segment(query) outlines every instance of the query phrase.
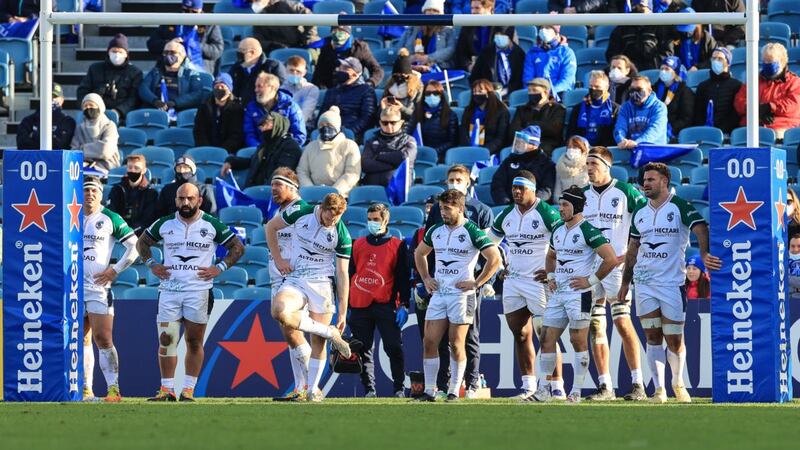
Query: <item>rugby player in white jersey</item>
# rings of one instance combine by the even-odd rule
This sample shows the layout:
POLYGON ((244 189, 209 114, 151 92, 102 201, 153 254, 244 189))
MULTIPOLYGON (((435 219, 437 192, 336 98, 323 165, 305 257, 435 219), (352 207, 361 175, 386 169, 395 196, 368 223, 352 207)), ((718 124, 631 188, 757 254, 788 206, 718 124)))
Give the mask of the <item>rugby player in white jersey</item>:
POLYGON ((83 236, 84 260, 84 295, 85 313, 88 320, 84 322, 84 399, 92 399, 92 376, 94 369, 94 355, 91 343, 91 336, 97 344, 101 369, 108 387, 108 391, 105 402, 118 402, 122 400, 118 383, 119 371, 119 360, 117 351, 113 344, 112 336, 114 312, 110 287, 117 275, 130 266, 138 256, 136 249, 137 237, 125 221, 116 213, 102 206, 103 186, 97 177, 85 176, 83 186, 84 203, 83 236), (109 265, 115 241, 125 246, 125 252, 114 265, 109 265))
MULTIPOLYGON (((607 238, 613 248, 619 264, 599 283, 593 287, 593 305, 589 332, 593 356, 599 376, 597 392, 586 397, 586 400, 612 400, 616 398, 614 391, 609 358, 609 346, 606 334, 606 304, 610 303, 612 319, 621 340, 622 346, 632 379, 632 390, 623 397, 629 401, 640 401, 646 399, 640 363, 640 343, 630 318, 630 298, 617 299, 622 277, 622 264, 625 259, 630 228, 631 216, 634 210, 646 202, 644 196, 632 185, 611 177, 610 170, 613 159, 610 151, 605 147, 593 147, 589 152, 587 159, 587 170, 590 183, 584 190, 586 201, 583 214, 585 218, 607 238)), ((596 266, 601 264, 598 258, 596 266)))
MULTIPOLYGON (((308 364, 311 353, 311 347, 307 341, 303 332, 296 329, 286 327, 279 323, 283 335, 289 347, 290 361, 294 379, 294 389, 287 396, 274 398, 275 401, 302 401, 306 399, 306 388, 308 372, 308 364)), ((280 167, 273 172, 271 182, 271 193, 273 201, 280 206, 276 214, 279 215, 294 206, 308 206, 299 196, 299 181, 295 172, 287 167, 280 167)), ((278 243, 281 250, 281 254, 286 260, 291 260, 292 250, 291 246, 293 226, 282 229, 278 233, 278 243)), ((276 296, 283 282, 284 277, 275 265, 273 258, 270 253, 269 268, 272 296, 276 296)))
POLYGON ((432 294, 427 310, 425 324, 423 365, 424 369, 425 391, 417 401, 436 401, 436 379, 439 368, 438 345, 446 332, 449 336, 451 355, 451 377, 447 397, 447 401, 457 401, 466 368, 466 357, 465 344, 467 332, 475 314, 476 302, 476 291, 492 277, 500 266, 501 259, 498 249, 477 225, 464 217, 465 193, 450 188, 439 196, 442 221, 427 230, 415 253, 416 267, 427 291, 432 294), (431 251, 435 251, 436 273, 433 278, 428 271, 427 257, 431 251), (473 273, 480 254, 486 261, 478 277, 474 278, 473 273))
POLYGON ((159 337, 159 364, 161 375, 161 386, 158 393, 148 401, 176 401, 174 375, 177 364, 177 347, 180 336, 180 323, 184 324, 184 335, 186 343, 185 375, 179 401, 194 401, 194 390, 204 357, 203 341, 206 327, 213 304, 213 279, 236 263, 245 251, 241 241, 227 226, 214 217, 199 210, 202 200, 198 187, 191 183, 185 183, 178 188, 176 195, 177 212, 159 219, 144 232, 137 243, 137 249, 152 273, 160 279, 157 321, 159 337), (152 257, 151 247, 163 240, 164 262, 159 264, 152 257), (228 252, 223 260, 214 264, 217 245, 224 245, 228 252))
MULTIPOLYGON (((573 186, 562 192, 559 202, 559 212, 563 223, 552 232, 549 249, 545 263, 546 280, 552 293, 548 301, 544 316, 544 326, 540 357, 543 373, 552 373, 556 363, 556 346, 563 331, 569 326, 570 341, 574 350, 573 372, 574 376, 573 385, 567 401, 576 403, 581 401, 581 392, 589 366, 588 331, 592 301, 592 287, 600 283, 618 263, 612 247, 602 233, 584 219, 582 213, 586 201, 582 188, 573 186), (592 271, 597 257, 603 259, 596 271, 592 271)), ((548 401, 548 392, 540 390, 532 398, 537 401, 548 401)))
POLYGON ((662 163, 649 163, 644 166, 643 189, 648 201, 634 211, 630 231, 630 236, 621 287, 617 298, 626 298, 631 281, 635 282, 636 309, 647 340, 647 359, 656 389, 651 401, 655 403, 665 403, 667 399, 665 384, 665 365, 668 360, 672 374, 672 382, 676 400, 682 403, 691 403, 691 398, 683 383, 686 352, 683 340, 683 326, 685 319, 686 294, 685 285, 685 253, 689 243, 689 231, 696 235, 701 255, 707 268, 718 271, 722 263, 719 259, 709 254, 709 242, 708 227, 702 217, 690 203, 670 193, 670 168, 662 163), (667 346, 666 354, 662 344, 665 339, 667 346))
MULTIPOLYGON (((512 181, 512 194, 513 202, 496 217, 489 236, 497 245, 505 238, 508 245, 506 268, 504 272, 502 303, 507 323, 514 337, 515 350, 520 368, 522 383, 522 392, 516 397, 522 401, 529 401, 537 389, 535 366, 535 351, 532 338, 533 333, 541 341, 542 322, 547 300, 544 284, 534 281, 535 272, 544 268, 544 263, 552 231, 561 223, 558 210, 536 197, 536 178, 531 172, 522 169, 512 181)), ((553 379, 560 380, 560 364, 557 363, 552 379, 541 380, 542 385, 549 385, 553 379)))
POLYGON ((322 401, 323 395, 318 386, 326 365, 326 341, 330 339, 332 346, 345 357, 351 357, 350 345, 341 337, 346 321, 349 293, 349 263, 352 247, 351 237, 341 218, 347 207, 346 201, 340 194, 327 194, 321 205, 294 205, 269 221, 266 226, 267 242, 276 267, 285 279, 272 299, 271 310, 272 315, 284 328, 312 334, 311 353, 308 365, 307 399, 314 402, 322 401), (290 261, 283 256, 278 234, 282 230, 293 225, 291 245, 292 256, 290 261), (338 311, 334 303, 334 275, 338 298, 338 311), (336 325, 330 325, 334 312, 338 312, 336 325), (308 307, 308 314, 303 313, 304 307, 308 307))

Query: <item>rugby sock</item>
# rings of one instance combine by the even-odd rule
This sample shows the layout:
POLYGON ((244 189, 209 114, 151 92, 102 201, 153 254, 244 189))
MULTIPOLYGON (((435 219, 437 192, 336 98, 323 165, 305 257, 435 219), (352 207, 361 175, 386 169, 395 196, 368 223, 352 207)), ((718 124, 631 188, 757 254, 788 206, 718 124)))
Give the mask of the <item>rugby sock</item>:
POLYGON ((308 316, 303 316, 298 327, 299 330, 319 336, 328 339, 332 336, 330 328, 328 325, 325 325, 312 319, 308 316))
POLYGON ((686 357, 685 349, 677 354, 667 349, 666 355, 672 374, 672 384, 676 386, 684 386, 683 375, 685 365, 686 357))
POLYGON ((632 383, 637 384, 643 384, 643 378, 641 369, 632 369, 631 372, 632 383))
POLYGON ((460 361, 456 361, 451 356, 450 362, 450 366, 452 371, 451 374, 450 384, 448 394, 455 394, 457 397, 459 394, 461 385, 463 380, 466 367, 466 359, 460 361))
POLYGON ((290 350, 290 358, 295 381, 295 387, 299 390, 305 389, 305 387, 308 383, 308 365, 311 352, 311 347, 307 342, 295 348, 290 350))
POLYGON ((100 366, 106 382, 107 386, 118 385, 119 364, 118 356, 116 348, 112 346, 111 348, 105 349, 99 349, 99 358, 100 366))
POLYGON ((197 380, 198 378, 194 376, 184 375, 184 380, 183 389, 192 389, 196 386, 197 380))
POLYGON ((588 371, 589 363, 589 351, 584 351, 582 352, 575 352, 574 357, 573 369, 574 375, 574 379, 572 388, 572 392, 580 392, 584 385, 586 375, 588 371))
POLYGON ((423 367, 425 383, 425 392, 431 396, 435 395, 437 388, 436 380, 439 369, 439 360, 438 356, 433 358, 423 358, 423 367))
POLYGON ((318 385, 322 377, 325 367, 326 360, 320 359, 310 358, 309 361, 308 384, 308 388, 309 392, 314 392, 318 389, 318 385))
POLYGON ((540 360, 542 373, 550 375, 555 370, 556 362, 556 353, 540 353, 540 360))
POLYGON ((88 345, 85 344, 83 348, 84 350, 84 359, 83 363, 84 373, 84 385, 90 389, 92 389, 93 384, 93 380, 95 360, 92 343, 90 339, 88 345))
POLYGON ((537 377, 534 375, 521 375, 522 383, 522 391, 535 391, 537 384, 537 377))
POLYGON ((168 389, 169 390, 174 390, 174 378, 161 378, 161 386, 168 389))
POLYGON ((653 378, 655 387, 658 388, 664 387, 666 355, 664 349, 661 344, 654 345, 647 343, 647 352, 648 365, 653 378))
POLYGON ((551 388, 551 392, 554 390, 559 390, 563 392, 564 390, 564 383, 563 379, 558 379, 560 380, 552 380, 550 383, 551 388))
POLYGON ((609 388, 613 387, 612 386, 611 381, 611 375, 607 373, 598 376, 598 381, 599 385, 605 385, 609 388))

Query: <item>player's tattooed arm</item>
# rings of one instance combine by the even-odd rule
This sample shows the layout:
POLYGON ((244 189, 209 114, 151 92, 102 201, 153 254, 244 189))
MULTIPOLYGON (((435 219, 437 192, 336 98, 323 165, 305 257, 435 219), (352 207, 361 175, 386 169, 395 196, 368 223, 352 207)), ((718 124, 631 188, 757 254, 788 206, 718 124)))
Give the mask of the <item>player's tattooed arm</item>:
POLYGON ((143 261, 146 261, 152 257, 151 246, 156 245, 156 241, 151 238, 149 234, 146 232, 141 234, 141 235, 136 243, 136 249, 139 255, 143 261))
POLYGON ((638 252, 640 245, 640 239, 636 237, 630 237, 627 249, 624 268, 622 277, 621 286, 617 296, 618 299, 626 299, 629 287, 633 277, 633 269, 636 263, 638 252))
POLYGON ((224 245, 227 250, 227 254, 223 260, 227 267, 231 267, 244 255, 245 248, 240 238, 229 239, 229 242, 224 245))

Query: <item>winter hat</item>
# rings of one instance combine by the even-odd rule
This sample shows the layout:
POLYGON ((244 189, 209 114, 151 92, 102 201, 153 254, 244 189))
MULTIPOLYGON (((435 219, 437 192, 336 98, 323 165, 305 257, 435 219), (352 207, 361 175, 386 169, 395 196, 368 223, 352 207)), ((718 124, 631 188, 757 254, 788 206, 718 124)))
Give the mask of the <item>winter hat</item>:
POLYGON ((123 49, 127 52, 129 50, 127 37, 121 33, 117 33, 110 41, 106 50, 110 50, 112 48, 119 48, 123 49))
POLYGON ((706 269, 704 264, 702 260, 699 255, 693 255, 695 256, 688 257, 686 261, 686 266, 688 266, 692 265, 698 268, 701 272, 701 273, 705 273, 706 269))
POLYGON ((352 27, 348 25, 336 25, 331 27, 331 33, 336 32, 334 31, 341 30, 347 32, 347 33, 352 35, 352 27))
POLYGON ((541 131, 540 127, 536 125, 531 125, 519 131, 527 136, 528 136, 527 143, 534 145, 539 146, 540 143, 541 131))
POLYGON ((713 53, 718 52, 722 54, 726 60, 729 67, 732 63, 733 56, 731 51, 725 47, 718 47, 713 50, 712 55, 713 57, 713 53))
POLYGON ((63 91, 63 89, 61 85, 57 83, 53 83, 52 92, 52 97, 55 98, 62 97, 64 96, 63 91))
POLYGON ((427 10, 435 10, 442 14, 443 14, 445 10, 444 6, 445 2, 444 0, 426 0, 422 6, 421 11, 423 12, 427 10))
POLYGON ((528 83, 529 86, 539 86, 545 88, 549 93, 551 90, 551 85, 549 81, 547 79, 543 78, 532 78, 528 83))
POLYGON ((401 52, 398 56, 394 63, 392 71, 393 74, 412 74, 412 68, 410 60, 407 52, 401 52))
POLYGON ((203 7, 203 0, 182 0, 182 4, 183 8, 190 9, 202 9, 203 7))
POLYGON ((653 9, 652 4, 652 0, 631 0, 630 3, 631 8, 632 8, 641 4, 645 6, 651 10, 653 9))
POLYGON ((355 71, 359 75, 363 73, 363 68, 361 62, 356 58, 351 56, 339 61, 340 66, 344 66, 345 68, 349 68, 355 71))
POLYGON ((321 127, 324 123, 334 127, 338 133, 341 129, 341 120, 340 111, 337 106, 332 106, 325 113, 321 114, 318 120, 318 127, 321 127))
POLYGON ((668 56, 663 60, 661 65, 670 67, 675 73, 679 73, 681 65, 681 59, 676 56, 668 56))
POLYGON ((187 154, 176 159, 175 165, 176 169, 178 165, 188 165, 192 174, 196 174, 196 164, 192 157, 188 156, 187 154))
POLYGON ((233 84, 232 77, 227 73, 222 73, 216 77, 213 84, 215 85, 219 84, 223 84, 227 87, 229 91, 233 91, 233 84))
POLYGON ((91 102, 97 105, 100 111, 101 115, 105 112, 106 108, 103 100, 101 96, 95 93, 89 93, 82 99, 81 104, 82 109, 87 102, 91 102))
MULTIPOLYGON (((696 24, 688 24, 686 25, 680 25, 676 26, 677 31, 683 33, 689 33, 694 31, 696 27, 696 24)), ((686 7, 679 12, 684 13, 695 13, 694 9, 690 7, 686 7)))

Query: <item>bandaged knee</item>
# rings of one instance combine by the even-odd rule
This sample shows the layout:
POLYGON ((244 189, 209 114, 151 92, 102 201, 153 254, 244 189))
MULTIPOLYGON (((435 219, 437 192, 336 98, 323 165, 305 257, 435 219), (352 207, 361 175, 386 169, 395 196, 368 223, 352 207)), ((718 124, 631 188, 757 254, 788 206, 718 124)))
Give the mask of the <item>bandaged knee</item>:
POLYGON ((611 309, 612 317, 612 321, 623 317, 630 316, 631 309, 630 307, 630 303, 626 302, 621 302, 612 304, 611 309))
POLYGON ((649 329, 653 329, 662 328, 661 319, 659 318, 641 318, 640 320, 642 328, 645 330, 649 329))
POLYGON ((534 316, 532 319, 533 326, 534 332, 535 333, 538 340, 541 341, 542 337, 543 325, 544 318, 540 316, 534 316))
POLYGON ((172 357, 177 356, 177 348, 179 337, 180 326, 179 322, 167 322, 166 324, 159 322, 158 327, 160 356, 172 357), (170 341, 167 345, 163 345, 166 340, 170 341))
POLYGON ((606 312, 604 304, 597 304, 592 307, 589 329, 589 334, 591 345, 598 345, 607 344, 608 342, 606 334, 606 312))
POLYGON ((662 324, 662 333, 665 335, 683 335, 683 324, 668 323, 670 324, 662 324))

